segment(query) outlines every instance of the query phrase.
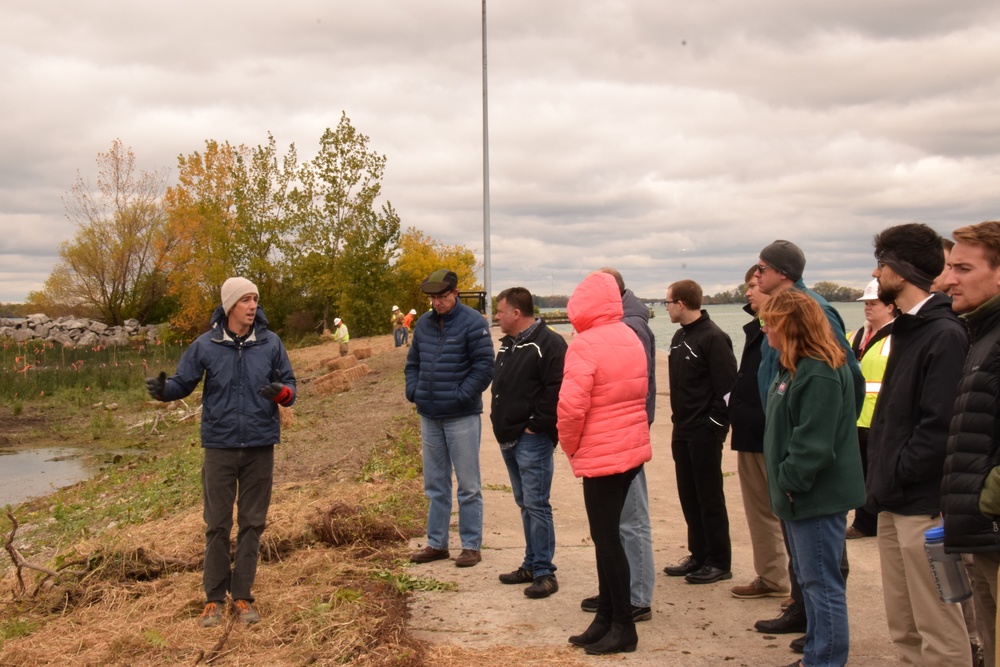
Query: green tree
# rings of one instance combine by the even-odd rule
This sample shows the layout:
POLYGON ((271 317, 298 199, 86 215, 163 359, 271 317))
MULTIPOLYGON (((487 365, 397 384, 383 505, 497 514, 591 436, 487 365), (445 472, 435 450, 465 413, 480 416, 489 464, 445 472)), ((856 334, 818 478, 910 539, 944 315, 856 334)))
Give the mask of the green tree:
POLYGON ((419 313, 428 309, 428 297, 420 291, 420 284, 434 270, 445 268, 456 272, 460 290, 481 290, 481 286, 477 281, 477 264, 472 250, 462 245, 446 245, 429 237, 419 230, 411 227, 400 237, 400 253, 395 265, 398 282, 396 303, 402 310, 416 309, 419 313))
POLYGON ((39 294, 29 294, 29 301, 43 303, 59 303, 78 308, 109 324, 118 325, 131 318, 146 322, 167 293, 166 257, 174 242, 169 236, 161 202, 166 176, 163 170, 149 172, 137 170, 133 151, 116 138, 108 152, 97 155, 98 172, 96 189, 78 172, 76 181, 64 200, 67 218, 78 225, 78 230, 73 238, 60 246, 59 261, 39 294))
MULTIPOLYGON (((330 320, 332 309, 343 309, 349 301, 358 302, 350 296, 358 287, 357 282, 370 280, 368 276, 351 275, 339 262, 349 240, 359 245, 353 252, 364 255, 363 243, 377 244, 386 239, 391 243, 393 237, 358 230, 368 225, 370 229, 391 227, 394 218, 398 229, 398 220, 390 206, 377 212, 375 205, 380 193, 387 158, 369 149, 369 138, 355 129, 344 112, 336 129, 327 128, 321 137, 318 154, 299 170, 300 186, 293 196, 298 206, 298 223, 294 262, 309 298, 321 311, 324 325, 330 320)), ((377 255, 384 250, 376 245, 366 247, 377 255)), ((366 327, 356 316, 352 316, 355 327, 366 327)))

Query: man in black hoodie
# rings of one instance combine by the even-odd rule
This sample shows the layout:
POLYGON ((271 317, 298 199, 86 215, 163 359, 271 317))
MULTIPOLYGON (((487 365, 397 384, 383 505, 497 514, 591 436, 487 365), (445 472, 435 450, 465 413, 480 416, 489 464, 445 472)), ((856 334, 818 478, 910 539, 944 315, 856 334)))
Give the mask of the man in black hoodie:
POLYGON ((887 228, 874 237, 877 266, 872 274, 878 281, 880 297, 893 298, 901 313, 893 324, 892 345, 869 432, 867 480, 868 508, 878 512, 878 538, 885 608, 891 637, 906 665, 971 665, 970 642, 960 606, 941 602, 923 549, 925 531, 940 524, 941 499, 940 494, 949 424, 968 343, 965 329, 952 310, 951 297, 929 289, 945 263, 939 234, 924 224, 912 223, 887 228))

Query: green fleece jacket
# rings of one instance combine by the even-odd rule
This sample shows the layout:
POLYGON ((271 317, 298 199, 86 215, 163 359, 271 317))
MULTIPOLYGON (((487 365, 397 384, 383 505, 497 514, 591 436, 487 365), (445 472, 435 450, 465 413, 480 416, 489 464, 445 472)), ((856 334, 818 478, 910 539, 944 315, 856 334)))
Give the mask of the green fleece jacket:
POLYGON ((764 445, 771 509, 783 521, 797 520, 849 511, 864 504, 866 497, 857 434, 853 379, 846 364, 835 369, 820 360, 805 358, 798 362, 794 379, 785 368, 780 370, 768 393, 764 445))

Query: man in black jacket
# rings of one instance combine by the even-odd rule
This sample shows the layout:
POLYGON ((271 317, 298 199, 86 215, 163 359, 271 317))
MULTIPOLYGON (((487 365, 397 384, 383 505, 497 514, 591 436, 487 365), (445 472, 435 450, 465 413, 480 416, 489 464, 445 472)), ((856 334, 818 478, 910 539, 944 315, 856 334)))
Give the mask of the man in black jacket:
POLYGON ((553 517, 549 499, 554 466, 553 454, 558 438, 556 428, 556 408, 562 381, 564 360, 567 344, 562 336, 549 329, 543 320, 534 316, 533 300, 529 291, 521 286, 503 290, 497 297, 497 320, 504 335, 496 359, 492 388, 491 421, 510 479, 515 502, 520 509, 526 544, 524 562, 514 572, 498 575, 503 584, 531 584, 523 591, 528 598, 545 598, 559 590, 554 566, 555 537, 553 517))
POLYGON ((729 419, 724 397, 731 389, 737 377, 736 361, 730 338, 709 317, 707 311, 701 309, 702 291, 698 284, 690 280, 682 280, 669 285, 665 301, 671 321, 682 325, 672 338, 668 360, 670 396, 673 426, 672 447, 680 503, 687 526, 689 556, 676 565, 663 569, 668 576, 683 576, 689 584, 706 584, 731 579, 731 545, 721 466, 722 450, 729 428, 729 419))
POLYGON ((884 598, 890 634, 904 663, 916 665, 966 665, 971 663, 970 642, 960 606, 941 602, 924 551, 924 531, 939 525, 940 493, 949 422, 968 342, 965 328, 953 313, 949 296, 928 290, 945 265, 940 236, 925 224, 912 223, 887 228, 874 237, 877 266, 872 275, 878 279, 879 295, 893 299, 901 312, 893 324, 892 345, 869 434, 868 471, 866 482, 869 509, 878 512, 877 544, 879 548, 884 598))
POLYGON ((763 450, 765 416, 758 389, 757 376, 761 358, 761 339, 763 335, 757 313, 769 296, 759 291, 757 274, 758 268, 756 264, 750 268, 745 277, 747 305, 743 309, 754 318, 744 325, 745 341, 736 382, 731 393, 728 407, 732 431, 731 446, 737 453, 738 476, 752 548, 754 569, 757 577, 748 584, 736 586, 730 590, 733 597, 744 599, 768 597, 787 597, 790 593, 787 553, 785 549, 780 521, 771 511, 763 450))
POLYGON ((974 579, 985 579, 989 587, 973 586, 978 635, 990 666, 995 664, 996 652, 995 622, 997 605, 997 584, 1000 565, 1000 400, 996 389, 1000 380, 1000 221, 990 221, 960 228, 953 233, 956 243, 952 249, 944 285, 953 298, 952 308, 962 314, 968 325, 972 341, 964 366, 950 427, 942 490, 946 551, 973 554, 974 579))

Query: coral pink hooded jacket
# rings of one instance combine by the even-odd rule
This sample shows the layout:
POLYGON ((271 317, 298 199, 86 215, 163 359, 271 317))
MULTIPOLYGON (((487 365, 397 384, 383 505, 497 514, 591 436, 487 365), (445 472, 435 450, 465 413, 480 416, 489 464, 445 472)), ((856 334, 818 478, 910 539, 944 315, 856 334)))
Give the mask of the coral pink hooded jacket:
POLYGON ((593 273, 576 288, 567 305, 567 314, 577 334, 569 344, 565 359, 563 380, 557 410, 559 440, 577 477, 598 477, 625 472, 651 459, 650 438, 645 404, 647 389, 647 362, 643 346, 636 334, 621 321, 623 314, 622 300, 615 279, 606 273, 593 273))

